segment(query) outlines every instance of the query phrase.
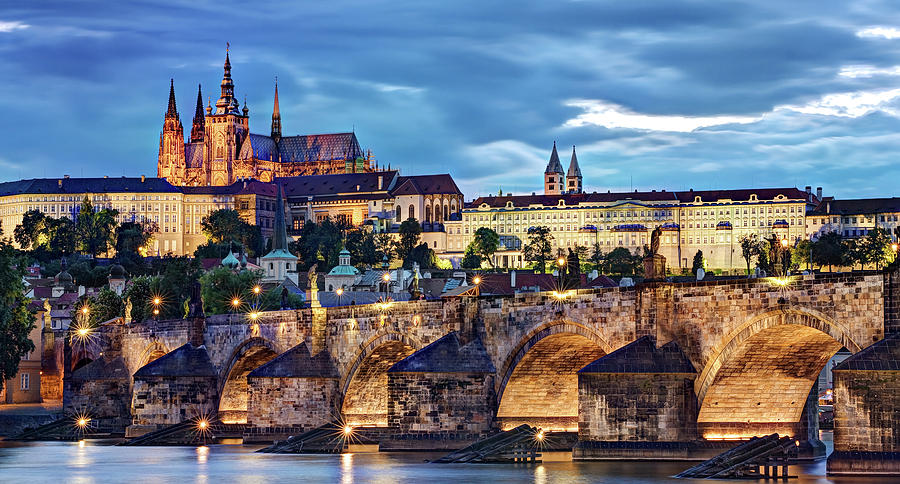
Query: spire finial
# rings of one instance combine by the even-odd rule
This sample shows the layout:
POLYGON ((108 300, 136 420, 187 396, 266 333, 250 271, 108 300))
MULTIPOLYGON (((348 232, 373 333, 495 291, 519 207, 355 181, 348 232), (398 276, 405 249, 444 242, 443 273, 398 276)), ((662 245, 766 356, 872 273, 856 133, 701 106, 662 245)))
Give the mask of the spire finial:
POLYGON ((174 89, 174 79, 170 77, 170 90, 166 115, 167 118, 178 118, 174 89))
POLYGON ((275 88, 272 119, 271 128, 271 136, 276 143, 281 139, 281 121, 278 90, 277 75, 275 78, 275 88))

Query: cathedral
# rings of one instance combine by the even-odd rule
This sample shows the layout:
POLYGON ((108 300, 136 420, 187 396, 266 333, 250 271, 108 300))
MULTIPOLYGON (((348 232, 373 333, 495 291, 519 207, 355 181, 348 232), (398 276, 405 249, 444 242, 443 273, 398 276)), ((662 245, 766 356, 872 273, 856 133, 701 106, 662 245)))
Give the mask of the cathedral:
POLYGON ((242 109, 235 97, 229 55, 227 50, 220 96, 214 108, 208 104, 204 110, 199 86, 189 142, 185 142, 183 128, 176 106, 173 79, 170 83, 168 106, 160 139, 158 162, 158 176, 177 186, 224 186, 243 178, 254 178, 268 183, 276 177, 367 172, 372 171, 372 154, 363 152, 354 133, 282 136, 277 84, 275 90, 270 135, 249 133, 249 110, 245 101, 242 109))

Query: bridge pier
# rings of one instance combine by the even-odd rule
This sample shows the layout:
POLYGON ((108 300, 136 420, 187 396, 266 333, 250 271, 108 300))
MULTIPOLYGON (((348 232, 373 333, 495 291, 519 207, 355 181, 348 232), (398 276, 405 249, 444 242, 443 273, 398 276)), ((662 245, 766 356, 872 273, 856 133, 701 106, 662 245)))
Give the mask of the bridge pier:
POLYGON ((900 334, 892 334, 847 359, 834 369, 834 452, 828 457, 827 470, 828 475, 900 475, 900 334))
POLYGON ((575 450, 575 457, 583 459, 615 459, 640 457, 649 458, 685 458, 692 449, 692 442, 696 440, 698 406, 693 386, 696 373, 692 365, 674 341, 657 348, 654 336, 645 336, 593 362, 578 372, 579 408, 579 441, 575 450))
POLYGON ((388 370, 388 425, 391 431, 386 440, 381 442, 381 449, 427 450, 460 448, 492 432, 496 403, 494 385, 495 369, 480 338, 476 338, 467 342, 461 341, 458 332, 452 332, 399 362, 388 370))

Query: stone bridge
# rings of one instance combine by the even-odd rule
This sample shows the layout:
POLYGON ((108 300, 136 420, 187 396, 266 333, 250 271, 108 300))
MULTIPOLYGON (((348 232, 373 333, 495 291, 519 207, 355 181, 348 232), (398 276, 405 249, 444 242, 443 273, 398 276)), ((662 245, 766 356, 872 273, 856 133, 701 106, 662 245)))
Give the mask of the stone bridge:
MULTIPOLYGON (((415 448, 422 439, 455 445, 497 429, 528 423, 550 430, 577 431, 586 456, 597 442, 683 442, 735 438, 778 432, 817 442, 816 378, 827 361, 842 347, 855 354, 898 331, 894 273, 867 272, 689 283, 648 283, 634 287, 571 291, 565 294, 525 293, 509 297, 467 297, 428 301, 268 312, 251 321, 246 314, 212 316, 204 319, 103 325, 94 342, 72 349, 67 378, 67 407, 106 412, 101 401, 127 413, 133 429, 166 425, 203 412, 217 411, 224 420, 247 422, 249 440, 267 440, 340 419, 352 425, 389 427, 395 446, 415 448), (100 382, 99 373, 120 375, 100 382)), ((900 436, 888 437, 895 447, 900 436)))

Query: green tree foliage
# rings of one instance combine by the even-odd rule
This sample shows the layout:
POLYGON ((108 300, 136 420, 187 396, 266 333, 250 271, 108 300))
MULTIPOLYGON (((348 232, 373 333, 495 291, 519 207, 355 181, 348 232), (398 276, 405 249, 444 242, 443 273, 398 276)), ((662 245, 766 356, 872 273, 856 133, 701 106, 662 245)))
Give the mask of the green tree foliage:
POLYGON ((634 275, 639 273, 642 266, 642 257, 638 255, 634 255, 626 248, 622 247, 618 247, 609 252, 605 258, 603 265, 603 272, 607 274, 624 275, 634 275))
POLYGON ((605 260, 605 256, 599 243, 600 242, 595 242, 591 250, 590 255, 588 259, 590 263, 592 268, 601 271, 603 262, 605 260))
POLYGON ((802 269, 805 264, 807 269, 812 269, 812 251, 813 243, 807 239, 799 241, 793 251, 791 251, 791 266, 795 269, 802 269))
POLYGON ((308 269, 314 264, 319 264, 318 271, 327 271, 338 264, 338 255, 342 248, 343 232, 349 227, 333 222, 329 217, 318 223, 306 222, 301 231, 299 239, 290 245, 290 250, 301 258, 303 269, 308 269))
POLYGON ((244 250, 250 257, 263 255, 264 245, 259 227, 246 222, 240 218, 239 214, 236 210, 228 209, 219 209, 211 213, 201 221, 201 228, 208 241, 214 244, 226 244, 233 243, 244 250))
POLYGON ((476 253, 472 251, 467 247, 465 254, 460 263, 462 268, 469 269, 480 269, 482 265, 482 260, 480 256, 476 253))
POLYGON ((379 233, 374 236, 374 241, 376 248, 377 259, 376 264, 381 264, 384 258, 386 257, 389 263, 394 258, 396 245, 392 236, 387 233, 379 233))
POLYGON ((78 302, 74 305, 71 311, 71 315, 74 320, 85 322, 91 327, 95 327, 102 323, 118 317, 124 316, 125 312, 125 304, 123 299, 113 291, 105 287, 93 297, 85 295, 80 297, 78 302), (85 306, 89 307, 89 311, 86 315, 80 311, 85 306))
POLYGON ((115 248, 118 257, 138 257, 142 255, 140 249, 148 247, 153 238, 153 234, 158 231, 158 227, 156 223, 152 222, 129 222, 123 223, 116 227, 115 248))
POLYGON ((183 318, 187 313, 187 304, 189 300, 193 283, 200 278, 200 259, 185 257, 174 257, 168 256, 154 261, 152 269, 157 275, 136 277, 131 280, 123 297, 130 303, 132 320, 136 322, 144 321, 153 317, 153 299, 158 297, 162 302, 158 307, 160 312, 159 319, 176 319, 183 318))
POLYGON ((754 258, 758 259, 762 251, 762 243, 756 234, 745 234, 740 237, 739 241, 741 249, 741 254, 745 261, 748 275, 750 274, 752 263, 754 258))
POLYGON ((420 237, 422 230, 420 224, 413 218, 409 218, 400 224, 398 232, 399 236, 399 240, 396 245, 395 250, 397 257, 403 261, 403 266, 408 268, 411 264, 410 257, 413 251, 420 243, 420 237))
POLYGON ((205 259, 209 258, 214 259, 223 259, 235 248, 231 242, 218 243, 207 241, 207 242, 198 246, 197 247, 194 252, 194 257, 200 259, 205 259))
POLYGON ((411 268, 413 263, 418 263, 421 269, 433 269, 438 267, 437 262, 437 258, 433 250, 429 247, 427 243, 423 242, 413 248, 404 264, 404 267, 411 268))
POLYGON ((104 208, 95 211, 89 198, 85 195, 75 221, 76 248, 82 253, 95 257, 106 252, 115 245, 115 235, 117 210, 104 208))
POLYGON ((691 270, 694 275, 696 275, 699 269, 703 268, 705 271, 705 261, 702 250, 698 250, 693 258, 692 264, 692 268, 691 270))
POLYGON ((530 227, 527 232, 528 240, 523 249, 524 257, 526 261, 533 262, 538 270, 543 273, 546 271, 546 263, 553 258, 552 247, 553 236, 549 227, 542 226, 530 227))
POLYGON ((14 232, 14 239, 23 250, 28 250, 37 244, 38 237, 43 229, 45 216, 41 211, 32 209, 25 212, 23 215, 22 223, 15 227, 14 232))
POLYGON ((830 271, 836 266, 842 265, 845 261, 845 253, 846 247, 843 243, 841 235, 837 232, 829 232, 821 235, 814 243, 813 241, 812 262, 821 267, 828 266, 830 271))
POLYGON ((379 252, 375 237, 371 232, 357 228, 350 230, 346 233, 345 244, 346 249, 350 252, 352 264, 360 266, 365 265, 375 266, 381 262, 382 256, 379 252))
POLYGON ((34 316, 28 308, 31 299, 24 296, 25 288, 23 283, 25 260, 10 244, 5 241, 0 240, 0 390, 5 381, 15 377, 22 356, 36 348, 29 338, 29 334, 34 327, 34 316))
POLYGON ((494 268, 493 255, 498 250, 500 243, 500 239, 498 234, 493 230, 487 227, 480 227, 474 233, 472 240, 466 248, 466 253, 473 253, 478 255, 481 261, 487 261, 494 268))
MULTIPOLYGON (((281 305, 281 287, 278 286, 257 296, 253 292, 252 288, 260 283, 262 276, 261 272, 245 271, 235 272, 223 267, 219 267, 203 274, 200 279, 204 310, 205 314, 223 314, 236 312, 248 313, 252 310, 260 311, 277 310, 281 305), (236 298, 240 300, 240 304, 236 310, 231 301, 236 298)), ((289 293, 288 300, 288 306, 292 308, 300 308, 303 300, 298 296, 289 293)))

